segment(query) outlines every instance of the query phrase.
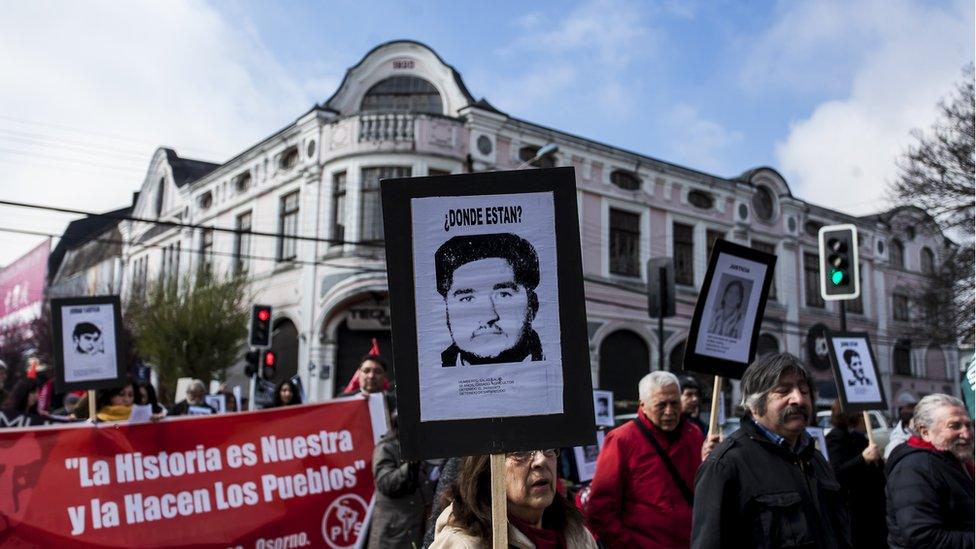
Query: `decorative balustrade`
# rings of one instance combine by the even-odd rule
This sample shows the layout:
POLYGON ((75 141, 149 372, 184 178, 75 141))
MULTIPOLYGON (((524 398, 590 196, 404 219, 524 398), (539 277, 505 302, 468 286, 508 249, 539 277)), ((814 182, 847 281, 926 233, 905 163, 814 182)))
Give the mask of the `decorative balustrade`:
POLYGON ((358 142, 372 141, 412 141, 414 137, 414 129, 416 116, 412 114, 402 114, 390 113, 386 114, 360 114, 358 142))

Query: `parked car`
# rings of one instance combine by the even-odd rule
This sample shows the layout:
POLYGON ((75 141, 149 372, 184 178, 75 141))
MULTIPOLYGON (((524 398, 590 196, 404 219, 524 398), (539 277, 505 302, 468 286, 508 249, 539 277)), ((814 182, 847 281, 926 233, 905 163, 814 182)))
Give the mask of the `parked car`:
MULTIPOLYGON (((886 447, 890 438, 891 427, 886 417, 880 411, 874 410, 868 411, 870 419, 872 432, 875 443, 882 450, 886 447)), ((832 428, 830 419, 831 415, 831 410, 826 410, 817 412, 817 425, 824 428, 825 436, 832 428)))

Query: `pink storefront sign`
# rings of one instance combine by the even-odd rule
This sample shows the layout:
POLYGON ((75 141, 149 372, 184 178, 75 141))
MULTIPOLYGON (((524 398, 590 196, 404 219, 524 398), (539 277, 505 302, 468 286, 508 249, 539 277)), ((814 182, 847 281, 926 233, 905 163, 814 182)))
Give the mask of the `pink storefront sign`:
POLYGON ((0 323, 8 322, 13 315, 21 315, 28 309, 32 308, 43 300, 46 273, 51 241, 47 239, 35 248, 18 259, 0 271, 0 323))

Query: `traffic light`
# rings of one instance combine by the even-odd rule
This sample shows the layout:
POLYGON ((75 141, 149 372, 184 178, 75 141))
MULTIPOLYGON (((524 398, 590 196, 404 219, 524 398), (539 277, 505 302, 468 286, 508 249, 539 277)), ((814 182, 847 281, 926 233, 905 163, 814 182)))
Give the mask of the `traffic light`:
POLYGON ((650 258, 647 265, 648 312, 650 317, 654 318, 675 316, 675 296, 674 263, 671 257, 650 258))
POLYGON ((262 377, 267 380, 272 380, 275 376, 277 361, 277 352, 270 350, 264 352, 262 360, 262 377))
POLYGON ((819 231, 820 277, 821 296, 828 301, 832 301, 856 299, 860 293, 857 228, 852 224, 843 224, 822 227, 819 231))
POLYGON ((251 315, 248 341, 251 348, 265 348, 271 346, 272 335, 271 330, 272 307, 265 305, 253 305, 251 315))
POLYGON ((254 376, 257 372, 258 364, 260 356, 260 352, 256 350, 249 350, 245 355, 245 374, 249 377, 254 376))

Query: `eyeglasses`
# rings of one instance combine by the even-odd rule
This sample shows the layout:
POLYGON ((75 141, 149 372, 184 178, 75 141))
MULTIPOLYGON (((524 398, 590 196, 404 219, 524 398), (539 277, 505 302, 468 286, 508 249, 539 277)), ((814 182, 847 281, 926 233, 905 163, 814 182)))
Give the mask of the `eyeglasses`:
POLYGON ((554 458, 558 456, 561 450, 557 449, 545 449, 543 450, 538 450, 514 452, 510 452, 506 454, 506 457, 513 459, 516 463, 527 463, 534 459, 535 455, 539 452, 545 458, 554 458))

